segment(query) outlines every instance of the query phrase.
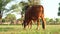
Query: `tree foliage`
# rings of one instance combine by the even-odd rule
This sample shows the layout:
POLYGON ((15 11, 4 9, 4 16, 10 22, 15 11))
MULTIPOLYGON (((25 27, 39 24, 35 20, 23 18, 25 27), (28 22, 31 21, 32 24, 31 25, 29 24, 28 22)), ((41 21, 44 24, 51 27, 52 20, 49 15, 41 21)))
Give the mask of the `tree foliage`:
POLYGON ((10 2, 13 0, 0 0, 0 23, 2 23, 2 19, 3 11, 7 9, 4 7, 10 2))
POLYGON ((12 1, 13 0, 0 0, 0 11, 2 11, 6 9, 5 7, 8 3, 12 1))
POLYGON ((28 4, 27 2, 22 1, 18 4, 20 5, 22 10, 21 14, 24 14, 26 10, 25 11, 25 6, 29 5, 28 4))
POLYGON ((29 4, 32 5, 40 5, 40 0, 28 0, 29 4))
POLYGON ((60 16, 60 4, 59 2, 58 12, 58 16, 60 16))
POLYGON ((16 16, 13 14, 8 14, 5 18, 9 21, 11 21, 16 20, 16 16))
POLYGON ((19 4, 14 4, 14 6, 13 4, 9 10, 11 10, 9 11, 14 10, 11 12, 16 12, 21 11, 21 6, 20 8, 19 4))
POLYGON ((2 22, 5 22, 7 20, 4 18, 3 17, 2 22))

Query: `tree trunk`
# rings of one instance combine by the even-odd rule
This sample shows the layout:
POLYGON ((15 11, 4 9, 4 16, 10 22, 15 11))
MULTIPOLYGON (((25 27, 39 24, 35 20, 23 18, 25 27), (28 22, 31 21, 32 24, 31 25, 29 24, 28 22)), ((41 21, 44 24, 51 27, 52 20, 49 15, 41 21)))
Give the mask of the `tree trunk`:
POLYGON ((22 14, 21 17, 22 21, 21 19, 21 24, 23 22, 24 18, 24 14, 22 14))
POLYGON ((2 11, 0 11, 0 24, 2 24, 2 11))

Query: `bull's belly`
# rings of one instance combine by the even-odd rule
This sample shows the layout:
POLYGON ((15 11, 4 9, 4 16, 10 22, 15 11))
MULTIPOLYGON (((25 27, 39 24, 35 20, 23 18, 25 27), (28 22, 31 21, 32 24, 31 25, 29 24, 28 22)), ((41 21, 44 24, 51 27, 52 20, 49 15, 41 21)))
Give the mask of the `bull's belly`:
POLYGON ((35 13, 31 14, 33 13, 29 13, 25 15, 26 17, 26 19, 35 20, 40 19, 42 15, 38 13, 35 13))
POLYGON ((39 16, 32 16, 30 17, 32 20, 36 20, 42 18, 39 16))

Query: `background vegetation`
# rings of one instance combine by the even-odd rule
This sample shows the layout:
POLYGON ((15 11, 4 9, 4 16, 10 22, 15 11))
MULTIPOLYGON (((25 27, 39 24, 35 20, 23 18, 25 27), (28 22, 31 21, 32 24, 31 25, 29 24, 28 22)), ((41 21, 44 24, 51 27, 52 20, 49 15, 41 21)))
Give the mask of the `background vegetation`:
MULTIPOLYGON (((37 0, 36 1, 34 0, 32 1, 32 0, 28 0, 28 2, 23 1, 23 0, 21 2, 13 4, 10 8, 6 8, 6 6, 9 7, 7 5, 13 1, 16 1, 16 0, 0 0, 0 34, 60 34, 60 18, 55 18, 53 19, 53 18, 48 18, 48 17, 45 18, 46 22, 47 25, 46 25, 46 29, 45 30, 42 29, 42 26, 40 25, 40 30, 37 30, 35 28, 38 26, 34 25, 32 26, 32 29, 27 29, 27 30, 24 30, 21 24, 23 23, 24 15, 26 10, 25 9, 26 9, 26 6, 39 5, 40 4, 40 0, 37 0), (12 14, 13 12, 16 12, 17 14, 21 14, 21 18, 17 19, 15 14, 12 14), (5 15, 5 18, 2 18, 5 15), (37 2, 36 2, 37 1, 37 2), (10 13, 9 12, 10 12, 10 13), (5 14, 6 14, 6 15, 5 14)), ((59 7, 58 7, 58 14, 57 15, 60 16, 60 3, 58 3, 59 4, 59 7)), ((42 23, 42 21, 39 22, 42 23)), ((33 24, 34 24, 34 23, 33 24)))
MULTIPOLYGON (((36 0, 28 0, 28 2, 26 2, 22 0, 21 2, 13 4, 9 9, 8 8, 6 8, 7 4, 11 3, 12 1, 15 1, 15 0, 6 0, 6 1, 2 0, 0 1, 0 24, 5 24, 6 23, 6 24, 21 24, 23 22, 24 16, 26 10, 26 6, 39 5, 40 4, 40 0, 37 1, 36 3, 36 0), (11 13, 16 12, 18 14, 18 11, 21 14, 21 18, 18 19, 16 19, 16 16, 14 14, 11 14, 11 13), (2 18, 3 17, 3 14, 6 14, 6 17, 5 18, 2 18), (10 12, 9 14, 8 12, 10 12), (7 12, 8 14, 6 14, 7 12)), ((52 18, 48 18, 49 17, 45 18, 46 19, 46 23, 47 25, 53 25, 54 24, 54 25, 59 25, 60 24, 60 18, 54 18, 53 20, 52 18)), ((59 16, 60 15, 60 3, 59 3, 59 7, 58 7, 58 14, 57 14, 59 16)))

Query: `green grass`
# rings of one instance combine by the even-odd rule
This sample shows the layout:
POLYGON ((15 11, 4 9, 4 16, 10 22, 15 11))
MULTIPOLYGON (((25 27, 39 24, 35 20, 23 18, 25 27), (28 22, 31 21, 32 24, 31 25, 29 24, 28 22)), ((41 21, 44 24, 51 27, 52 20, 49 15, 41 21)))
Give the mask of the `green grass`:
POLYGON ((23 25, 0 25, 0 34, 60 34, 60 25, 46 25, 46 29, 44 30, 43 31, 42 26, 40 26, 40 30, 36 30, 36 27, 38 26, 34 25, 33 24, 32 29, 28 29, 24 30, 22 26, 23 25))

